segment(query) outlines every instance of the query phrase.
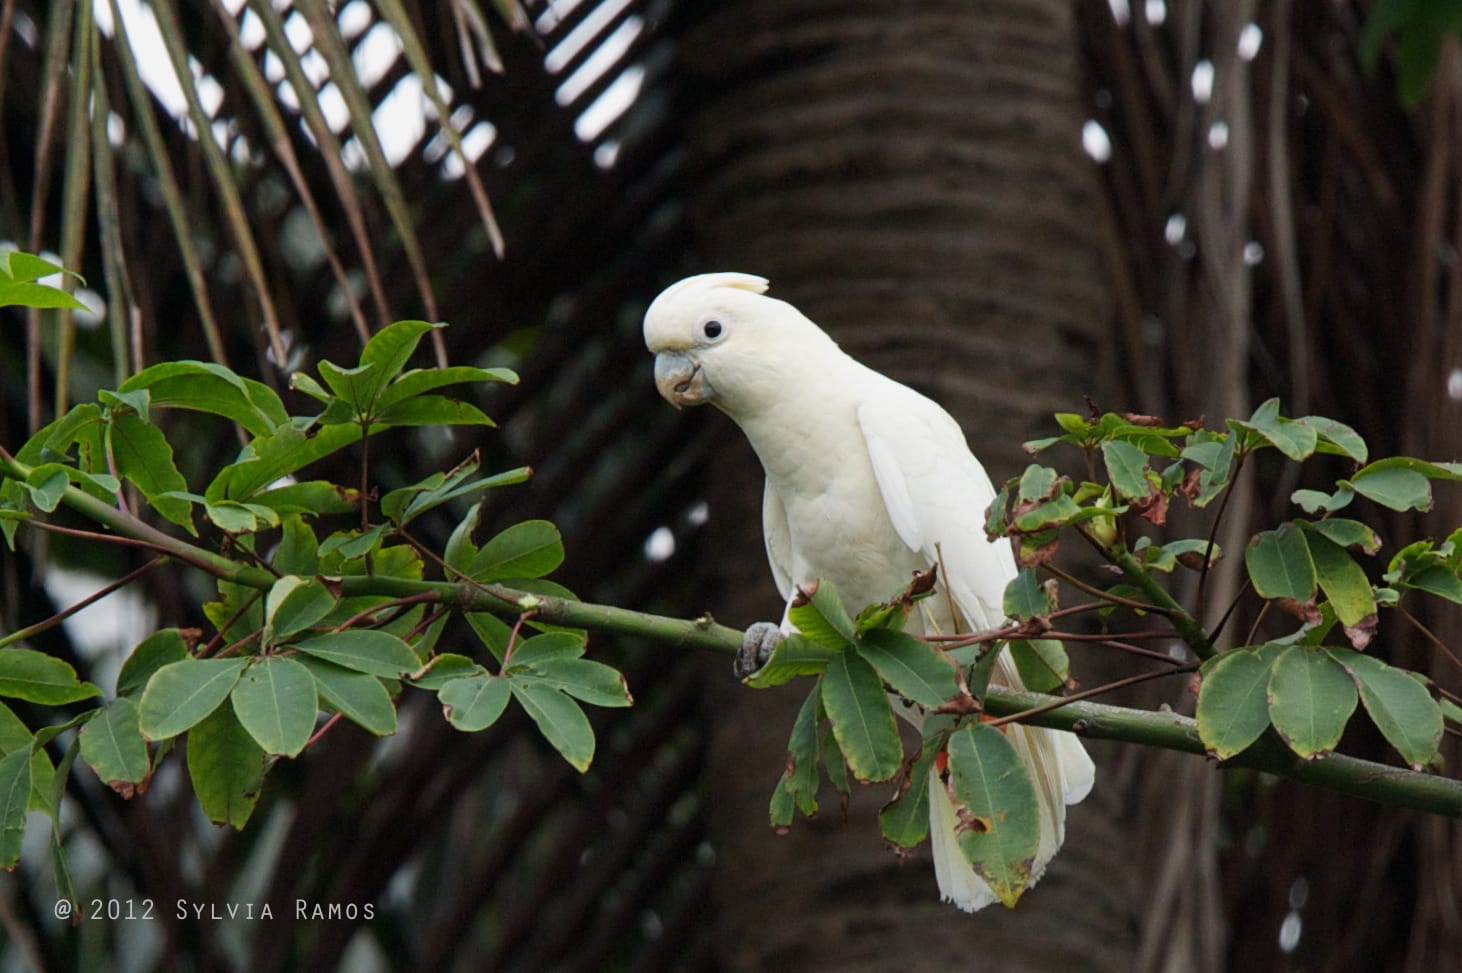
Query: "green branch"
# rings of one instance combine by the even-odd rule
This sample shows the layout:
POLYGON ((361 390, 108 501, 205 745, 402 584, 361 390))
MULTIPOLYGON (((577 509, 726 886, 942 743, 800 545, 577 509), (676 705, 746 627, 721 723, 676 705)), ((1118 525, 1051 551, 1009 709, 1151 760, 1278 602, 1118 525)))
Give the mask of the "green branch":
POLYGON ((1145 593, 1150 600, 1166 614, 1182 639, 1201 660, 1207 660, 1216 653, 1208 634, 1200 623, 1178 603, 1130 553, 1122 549, 1115 549, 1110 552, 1115 563, 1121 568, 1128 580, 1145 593))
MULTIPOLYGON (((708 618, 685 620, 520 591, 500 585, 467 581, 429 581, 377 576, 346 576, 339 580, 343 596, 415 597, 468 612, 486 612, 513 619, 530 610, 542 621, 600 632, 637 637, 673 646, 704 649, 730 654, 740 650, 742 633, 708 618)), ((1281 747, 1261 741, 1223 765, 1260 770, 1357 797, 1462 819, 1462 781, 1334 754, 1303 761, 1281 747)), ((1171 713, 1146 711, 992 687, 984 699, 986 711, 997 718, 1055 705, 1024 717, 1022 722, 1074 732, 1086 736, 1204 755, 1195 720, 1171 713)), ((117 533, 221 578, 265 591, 277 580, 268 570, 232 560, 153 528, 136 517, 71 486, 62 497, 68 507, 117 533)), ((1214 654, 1204 629, 1125 552, 1115 554, 1117 565, 1167 614, 1183 638, 1201 658, 1214 654)), ((0 476, 25 480, 31 470, 0 450, 0 476)))

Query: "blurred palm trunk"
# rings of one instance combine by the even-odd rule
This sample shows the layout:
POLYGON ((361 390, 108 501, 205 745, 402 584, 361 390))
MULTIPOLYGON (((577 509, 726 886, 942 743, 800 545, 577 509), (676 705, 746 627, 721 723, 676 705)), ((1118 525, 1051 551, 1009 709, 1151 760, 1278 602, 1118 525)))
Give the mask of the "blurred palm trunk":
MULTIPOLYGON (((1017 474, 1026 462, 1018 444, 1048 430, 1050 412, 1082 410, 1082 395, 1108 391, 1110 294, 1101 259, 1103 219, 1090 160, 1081 152, 1075 32, 1070 5, 1060 0, 1013 0, 995 3, 747 0, 726 6, 687 35, 683 53, 704 104, 690 125, 692 223, 710 263, 683 270, 739 270, 767 275, 774 290, 824 325, 851 354, 939 399, 959 420, 995 480, 1017 474)), ((1128 799, 1135 765, 1100 744, 1091 747, 1102 769, 1095 795, 1070 813, 1067 845, 1040 885, 1012 912, 993 908, 971 918, 940 902, 926 847, 905 862, 880 843, 875 816, 890 786, 857 787, 844 827, 836 796, 825 790, 822 814, 777 837, 764 817, 800 693, 746 691, 714 662, 713 831, 718 851, 721 955, 732 969, 789 968, 794 962, 829 969, 899 969, 1131 970, 1148 902, 1128 799)), ((730 424, 716 419, 709 428, 726 443, 713 472, 710 570, 723 597, 717 616, 735 625, 780 615, 759 536, 760 468, 730 424)), ((1078 659, 1086 681, 1096 679, 1091 659, 1078 659)))

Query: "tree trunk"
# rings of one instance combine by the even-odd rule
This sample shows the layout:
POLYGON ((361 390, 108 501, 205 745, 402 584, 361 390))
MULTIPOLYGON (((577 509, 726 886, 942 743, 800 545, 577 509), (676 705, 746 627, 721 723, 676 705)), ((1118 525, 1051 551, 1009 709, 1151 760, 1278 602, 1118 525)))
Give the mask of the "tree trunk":
MULTIPOLYGON (((690 127, 692 218, 705 260, 682 271, 740 270, 769 276, 774 295, 788 299, 829 330, 850 353, 941 401, 964 425, 972 446, 998 482, 1025 464, 1018 444, 1050 429, 1049 413, 1082 409, 1082 394, 1102 392, 1110 297, 1099 255, 1100 217, 1089 160, 1082 155, 1071 5, 1060 0, 882 2, 875 0, 746 0, 726 5, 686 35, 683 56, 702 103, 690 127)), ((711 768, 722 958, 733 969, 788 968, 793 962, 838 969, 1128 970, 1136 948, 1144 901, 1123 781, 1111 751, 1096 743, 1099 780, 1093 796, 1070 812, 1067 844, 1042 881, 1012 913, 995 907, 971 918, 940 902, 926 846, 905 862, 881 844, 875 817, 890 788, 858 787, 843 824, 836 797, 825 790, 822 814, 779 837, 767 829, 766 807, 801 695, 794 686, 763 693, 741 688, 722 661, 710 673, 716 734, 711 768)), ((725 444, 712 471, 710 570, 721 593, 718 618, 736 626, 781 615, 759 538, 760 468, 731 423, 713 416, 707 428, 725 444)))

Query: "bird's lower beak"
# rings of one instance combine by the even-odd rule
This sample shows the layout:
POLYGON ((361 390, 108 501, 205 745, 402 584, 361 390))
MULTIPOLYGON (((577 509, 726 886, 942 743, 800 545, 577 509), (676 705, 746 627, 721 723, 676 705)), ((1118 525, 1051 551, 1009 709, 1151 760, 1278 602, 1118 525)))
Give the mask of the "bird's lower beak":
POLYGON ((678 408, 703 404, 714 397, 714 390, 701 365, 685 353, 664 351, 657 354, 655 361, 655 379, 657 388, 662 397, 678 408))

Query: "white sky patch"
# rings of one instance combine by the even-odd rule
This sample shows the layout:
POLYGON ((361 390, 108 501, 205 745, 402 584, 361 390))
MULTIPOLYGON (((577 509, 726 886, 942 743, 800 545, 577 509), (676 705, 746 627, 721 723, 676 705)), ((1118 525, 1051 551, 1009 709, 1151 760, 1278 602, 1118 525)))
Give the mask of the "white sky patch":
POLYGON ((1088 119, 1084 124, 1082 130, 1082 144, 1085 151, 1093 160, 1100 164, 1108 162, 1111 156, 1111 143, 1108 134, 1103 126, 1094 119, 1088 119))
POLYGON ((301 71, 312 87, 318 89, 330 76, 328 64, 323 56, 313 49, 301 55, 299 59, 301 71))
POLYGON ((703 500, 699 500, 691 506, 686 515, 687 523, 693 526, 702 526, 709 520, 709 508, 707 502, 703 500))
POLYGON ((357 36, 373 22, 373 15, 370 5, 364 0, 352 0, 339 10, 336 20, 339 31, 346 40, 350 40, 357 36))
POLYGON ((1259 25, 1251 22, 1245 25, 1240 31, 1237 44, 1237 54, 1240 59, 1247 62, 1253 60, 1257 55, 1261 47, 1263 38, 1263 32, 1259 25))
POLYGON ((1164 236, 1169 245, 1177 245, 1184 240, 1186 233, 1186 216, 1180 212, 1175 212, 1169 216, 1164 228, 1164 236))
POLYGON ((634 41, 643 31, 643 21, 637 16, 629 16, 555 92, 555 101, 561 106, 567 106, 575 101, 602 76, 616 65, 634 41))
POLYGON ((629 6, 632 0, 605 0, 548 53, 544 62, 545 69, 554 74, 559 73, 571 62, 629 6))
POLYGON ((404 76, 381 101, 372 114, 373 125, 378 135, 389 132, 389 137, 382 137, 381 147, 388 163, 394 167, 406 159, 425 135, 428 107, 424 99, 421 79, 416 74, 404 76))
POLYGON ((1226 122, 1220 120, 1212 123, 1209 128, 1207 138, 1208 144, 1215 150, 1222 150, 1227 146, 1229 139, 1229 127, 1226 122))
POLYGON ((251 10, 245 10, 240 23, 240 43, 249 51, 257 50, 267 40, 267 34, 261 19, 251 10))
POLYGON ((593 141, 627 110, 640 94, 647 73, 642 65, 631 65, 575 120, 575 133, 584 143, 593 141))
POLYGON ((317 96, 318 105, 328 127, 337 134, 345 130, 349 123, 349 111, 341 91, 333 82, 329 82, 320 89, 317 96))
MULTIPOLYGON (((496 139, 497 131, 490 122, 481 121, 463 134, 461 138, 463 150, 469 160, 475 163, 496 139)), ((448 179, 458 179, 466 173, 461 155, 453 151, 448 153, 443 161, 441 170, 444 177, 448 179)))
POLYGON ((1453 401, 1462 400, 1462 368, 1453 368, 1448 375, 1447 384, 1447 394, 1453 401))
POLYGON ((1144 7, 1145 18, 1150 25, 1159 26, 1166 22, 1167 8, 1165 0, 1146 0, 1144 7))
MULTIPOLYGON (((80 652, 89 659, 106 661, 104 671, 93 673, 93 678, 104 685, 111 684, 125 654, 156 626, 155 613, 133 589, 125 588, 108 596, 65 620, 63 625, 68 636, 80 652)), ((92 595, 111 582, 94 574, 53 566, 46 572, 44 582, 47 591, 58 606, 70 606, 92 595)))
POLYGON ((311 49, 313 42, 313 33, 304 15, 297 11, 287 17, 283 23, 284 33, 294 51, 301 54, 311 49))
POLYGON ((385 22, 378 22, 368 30, 352 52, 352 61, 363 88, 369 88, 386 75, 402 52, 402 47, 398 34, 385 22))
POLYGON ((1195 102, 1201 105, 1207 105, 1211 99, 1213 88, 1215 71, 1213 63, 1206 58, 1196 63, 1191 76, 1191 89, 1195 102))
POLYGON ((540 35, 549 33, 553 30, 575 9, 579 6, 581 0, 550 0, 545 9, 533 26, 540 35))
POLYGON ((660 526, 651 533, 644 543, 644 553, 647 559, 653 562, 662 562, 673 556, 676 548, 676 541, 673 533, 668 526, 660 526))
POLYGON ((1126 26, 1130 21, 1131 12, 1128 0, 1109 0, 1109 6, 1115 23, 1119 26, 1126 26))
POLYGON ((1252 240, 1246 243, 1242 252, 1243 259, 1246 265, 1251 267, 1256 266, 1264 260, 1265 252, 1264 247, 1258 241, 1252 240))
POLYGON ((593 161, 597 168, 604 170, 612 168, 617 161, 623 144, 616 139, 609 139, 597 146, 593 153, 593 161))

